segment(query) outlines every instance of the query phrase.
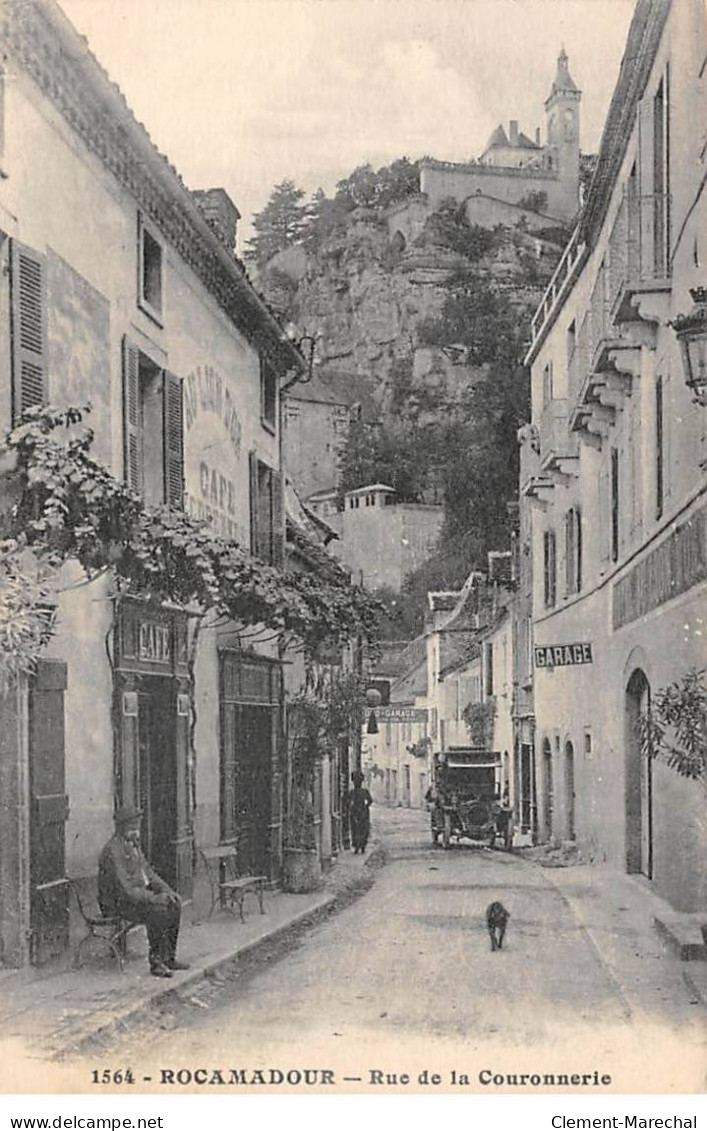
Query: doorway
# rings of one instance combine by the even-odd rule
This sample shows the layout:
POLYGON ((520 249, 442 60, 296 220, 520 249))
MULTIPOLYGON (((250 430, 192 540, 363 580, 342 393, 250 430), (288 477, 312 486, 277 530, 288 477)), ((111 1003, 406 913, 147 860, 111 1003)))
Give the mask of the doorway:
MULTIPOLYGON (((221 842, 235 844, 237 851, 237 866, 240 874, 271 875, 276 869, 277 846, 274 842, 279 833, 279 814, 274 822, 272 800, 274 789, 279 789, 279 780, 275 781, 273 768, 279 757, 281 735, 281 670, 278 664, 255 657, 242 658, 238 652, 223 651, 221 655, 221 842)), ((312 776, 311 759, 298 757, 300 745, 293 726, 292 776, 290 804, 297 802, 299 816, 306 820, 305 809, 313 809, 315 786, 312 776)))
POLYGON ((567 741, 565 747, 565 789, 566 811, 566 829, 568 840, 576 840, 575 815, 575 770, 573 745, 571 741, 567 741))
POLYGON ((650 710, 650 684, 644 672, 637 668, 631 676, 626 688, 625 719, 626 782, 625 789, 626 836, 626 872, 641 874, 651 880, 653 873, 653 769, 651 757, 642 751, 638 727, 640 717, 650 710))
POLYGON ((553 815, 554 807, 552 750, 550 742, 547 738, 543 740, 542 751, 543 808, 542 837, 544 841, 551 839, 553 831, 553 815))
POLYGON ((68 883, 65 872, 65 824, 68 814, 68 800, 65 783, 64 694, 67 683, 66 663, 52 660, 40 660, 29 682, 28 705, 29 786, 30 790, 30 961, 36 965, 41 965, 61 956, 69 945, 68 883))
POLYGON ((176 889, 178 881, 177 854, 178 807, 175 721, 176 717, 172 680, 162 677, 142 677, 138 694, 138 738, 139 754, 138 791, 139 805, 142 810, 141 843, 145 855, 159 875, 176 889))

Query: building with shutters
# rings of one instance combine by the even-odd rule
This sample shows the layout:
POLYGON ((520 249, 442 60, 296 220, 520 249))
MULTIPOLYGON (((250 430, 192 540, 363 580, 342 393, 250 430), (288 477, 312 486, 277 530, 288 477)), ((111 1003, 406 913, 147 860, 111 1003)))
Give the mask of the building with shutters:
MULTIPOLYGON (((238 211, 222 189, 190 194, 54 0, 9 0, 4 11, 0 114, 0 429, 5 430, 33 404, 92 405, 93 455, 152 504, 183 507, 272 564, 283 565, 285 529, 280 465, 279 386, 281 375, 302 372, 303 362, 251 285, 233 251, 238 211)), ((143 808, 143 845, 157 870, 190 902, 194 885, 194 845, 234 843, 240 871, 278 876, 281 847, 284 676, 275 643, 211 619, 200 626, 183 610, 122 597, 106 575, 89 584, 71 563, 62 570, 57 632, 25 694, 3 703, 0 745, 0 960, 10 964, 45 961, 66 948, 68 926, 66 877, 95 878, 99 850, 111 834, 114 806, 135 801, 143 808)))
POLYGON ((534 672, 531 707, 534 712, 538 836, 543 840, 575 840, 585 855, 643 877, 679 910, 703 909, 706 896, 704 799, 698 785, 642 752, 635 725, 655 694, 694 668, 705 669, 705 599, 707 595, 707 407, 690 390, 674 322, 692 309, 691 291, 707 284, 707 196, 704 192, 707 161, 707 16, 704 0, 638 0, 604 130, 597 167, 580 221, 535 316, 527 361, 532 371, 532 423, 521 435, 521 575, 529 574, 532 583, 534 672))

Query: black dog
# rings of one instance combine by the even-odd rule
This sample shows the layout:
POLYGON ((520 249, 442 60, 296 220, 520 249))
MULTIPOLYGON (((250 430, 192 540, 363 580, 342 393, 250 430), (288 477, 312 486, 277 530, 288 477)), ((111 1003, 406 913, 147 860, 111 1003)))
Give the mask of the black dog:
POLYGON ((494 901, 487 907, 486 916, 487 925, 491 941, 491 950, 501 949, 507 926, 510 914, 499 901, 494 901))

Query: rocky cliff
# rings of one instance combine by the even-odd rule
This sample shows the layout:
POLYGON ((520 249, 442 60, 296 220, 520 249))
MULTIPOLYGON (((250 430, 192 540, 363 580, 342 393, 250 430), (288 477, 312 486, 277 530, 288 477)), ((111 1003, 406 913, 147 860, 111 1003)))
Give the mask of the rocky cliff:
POLYGON ((470 226, 459 208, 424 214, 417 200, 410 203, 411 220, 400 207, 386 212, 359 206, 322 239, 280 253, 270 263, 259 280, 270 302, 303 332, 318 335, 317 358, 323 376, 328 369, 360 375, 367 380, 384 422, 394 417, 453 412, 469 385, 482 379, 488 359, 470 349, 468 341, 457 341, 454 326, 445 334, 445 307, 462 279, 505 303, 518 325, 527 326, 561 252, 562 232, 532 233, 524 224, 487 230, 470 226))

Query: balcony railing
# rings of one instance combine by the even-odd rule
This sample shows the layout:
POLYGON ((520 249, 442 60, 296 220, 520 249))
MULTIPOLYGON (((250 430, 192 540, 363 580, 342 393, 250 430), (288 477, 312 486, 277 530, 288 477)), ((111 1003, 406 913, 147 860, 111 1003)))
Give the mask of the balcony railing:
POLYGON ((585 246, 578 238, 578 231, 575 230, 563 253, 531 323, 531 349, 542 332, 570 280, 574 275, 585 246))

